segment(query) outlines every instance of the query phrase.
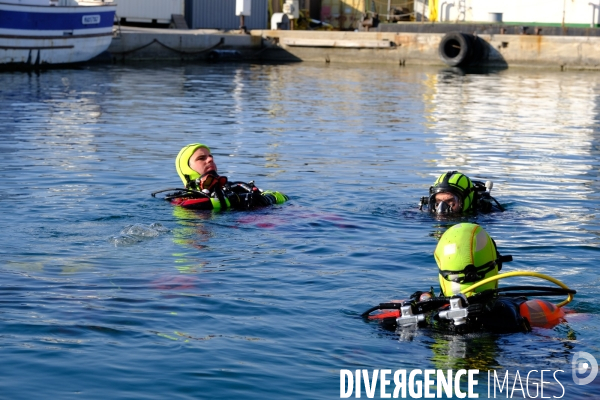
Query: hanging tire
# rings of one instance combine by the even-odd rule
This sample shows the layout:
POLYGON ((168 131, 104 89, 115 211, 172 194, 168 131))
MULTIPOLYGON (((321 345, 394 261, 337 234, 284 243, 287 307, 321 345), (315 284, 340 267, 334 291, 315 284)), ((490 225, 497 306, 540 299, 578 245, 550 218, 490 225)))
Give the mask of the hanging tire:
POLYGON ((442 61, 451 67, 463 65, 469 62, 471 59, 473 39, 473 35, 456 32, 448 32, 442 39, 437 50, 442 61))

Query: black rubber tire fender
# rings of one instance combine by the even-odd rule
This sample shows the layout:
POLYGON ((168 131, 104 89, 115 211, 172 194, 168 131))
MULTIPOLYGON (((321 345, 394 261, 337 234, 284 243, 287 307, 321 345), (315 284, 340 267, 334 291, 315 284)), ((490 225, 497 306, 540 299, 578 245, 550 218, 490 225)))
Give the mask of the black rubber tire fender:
POLYGON ((438 49, 439 55, 442 61, 451 67, 463 65, 470 61, 472 49, 472 44, 471 35, 458 32, 449 32, 441 39, 438 49))
POLYGON ((471 53, 469 61, 471 63, 476 63, 482 60, 487 59, 488 55, 487 47, 486 43, 483 39, 478 36, 474 35, 468 35, 472 37, 472 44, 471 53))

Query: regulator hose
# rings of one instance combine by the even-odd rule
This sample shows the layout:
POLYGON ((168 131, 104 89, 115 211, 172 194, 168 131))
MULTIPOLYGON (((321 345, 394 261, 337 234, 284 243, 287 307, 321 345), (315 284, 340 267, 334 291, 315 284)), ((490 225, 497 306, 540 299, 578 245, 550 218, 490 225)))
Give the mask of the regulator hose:
POLYGON ((571 289, 560 281, 554 278, 544 274, 536 272, 530 271, 514 271, 510 272, 496 275, 482 280, 478 282, 467 288, 464 289, 459 293, 464 294, 471 292, 479 287, 491 282, 496 281, 507 278, 517 276, 523 276, 536 277, 547 280, 555 284, 566 291, 567 298, 556 306, 561 307, 571 302, 576 291, 571 289))
MULTIPOLYGON (((558 280, 545 274, 529 271, 515 271, 502 274, 496 275, 478 282, 468 288, 462 290, 460 293, 465 294, 469 293, 481 286, 491 282, 515 276, 525 276, 536 277, 547 280, 555 284, 560 287, 544 287, 528 285, 526 286, 510 286, 502 288, 488 289, 473 296, 468 298, 468 302, 478 303, 491 296, 502 293, 509 297, 528 296, 546 296, 567 295, 567 299, 556 305, 558 307, 562 307, 572 301, 574 296, 577 292, 558 280), (506 292, 518 292, 520 293, 508 293, 506 292)), ((410 301, 380 303, 379 305, 372 307, 361 314, 361 317, 366 318, 374 311, 379 310, 398 310, 405 305, 412 304, 415 312, 421 313, 433 310, 448 303, 451 297, 441 296, 418 302, 410 301)))

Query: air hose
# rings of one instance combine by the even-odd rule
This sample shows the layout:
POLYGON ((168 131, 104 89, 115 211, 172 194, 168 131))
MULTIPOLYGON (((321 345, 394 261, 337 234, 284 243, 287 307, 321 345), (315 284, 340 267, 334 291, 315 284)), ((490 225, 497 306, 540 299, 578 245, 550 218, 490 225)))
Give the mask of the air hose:
POLYGON ((547 280, 568 291, 567 295, 567 299, 558 304, 557 303, 557 307, 562 307, 572 301, 573 297, 576 292, 557 279, 541 273, 530 271, 515 271, 496 275, 482 280, 478 282, 467 288, 463 289, 460 293, 465 294, 471 292, 479 287, 491 282, 496 281, 507 278, 517 276, 523 276, 536 277, 547 280))

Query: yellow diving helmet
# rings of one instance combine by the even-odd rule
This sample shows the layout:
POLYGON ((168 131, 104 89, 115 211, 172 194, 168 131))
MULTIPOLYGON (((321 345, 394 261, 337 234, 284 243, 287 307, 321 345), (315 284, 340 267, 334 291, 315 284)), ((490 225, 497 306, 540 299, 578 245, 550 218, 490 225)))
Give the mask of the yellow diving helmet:
POLYGON ((460 211, 464 213, 471 211, 474 207, 474 194, 475 188, 473 182, 465 175, 457 171, 448 171, 448 172, 441 174, 429 190, 429 211, 436 213, 440 212, 435 206, 436 203, 435 198, 437 194, 446 192, 457 196, 461 206, 460 211))
MULTIPOLYGON (((434 253, 439 270, 439 280, 441 289, 444 296, 452 296, 458 294, 464 289, 481 280, 498 274, 501 267, 501 258, 497 251, 494 241, 481 226, 471 223, 461 223, 451 227, 441 236, 434 253)), ((489 289, 496 289, 499 281, 495 280, 474 290, 469 295, 489 289)))

